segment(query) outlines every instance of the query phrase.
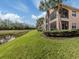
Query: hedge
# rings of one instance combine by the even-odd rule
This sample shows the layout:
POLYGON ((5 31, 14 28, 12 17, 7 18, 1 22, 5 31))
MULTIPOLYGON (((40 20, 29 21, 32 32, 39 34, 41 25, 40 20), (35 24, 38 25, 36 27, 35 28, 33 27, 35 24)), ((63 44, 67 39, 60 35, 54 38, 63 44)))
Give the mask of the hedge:
POLYGON ((63 30, 59 31, 48 31, 44 32, 45 35, 51 37, 70 37, 79 36, 79 30, 63 30))

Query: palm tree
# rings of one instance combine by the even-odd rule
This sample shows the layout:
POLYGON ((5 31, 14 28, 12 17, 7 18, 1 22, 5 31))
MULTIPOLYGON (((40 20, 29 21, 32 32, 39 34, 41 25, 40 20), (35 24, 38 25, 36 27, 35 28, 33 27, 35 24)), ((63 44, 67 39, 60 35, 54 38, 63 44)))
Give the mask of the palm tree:
POLYGON ((50 8, 49 4, 51 4, 46 0, 42 0, 40 3, 39 9, 42 11, 47 11, 47 15, 48 21, 48 30, 50 30, 50 25, 49 21, 50 21, 49 17, 50 13, 50 8))
POLYGON ((50 25, 49 20, 50 22, 50 16, 49 18, 50 14, 49 16, 50 12, 50 9, 52 9, 56 7, 57 6, 58 15, 57 28, 59 30, 61 30, 62 26, 61 28, 61 22, 60 17, 61 19, 60 15, 60 11, 61 7, 60 5, 65 1, 67 0, 42 0, 40 3, 39 9, 42 11, 47 11, 48 23, 48 27, 49 29, 48 30, 50 31, 50 25))

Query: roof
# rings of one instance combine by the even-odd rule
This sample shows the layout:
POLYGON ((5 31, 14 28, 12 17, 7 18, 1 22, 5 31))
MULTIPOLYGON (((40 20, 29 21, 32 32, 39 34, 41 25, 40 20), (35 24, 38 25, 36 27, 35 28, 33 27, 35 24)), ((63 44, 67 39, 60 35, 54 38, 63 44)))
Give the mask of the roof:
POLYGON ((74 10, 79 11, 79 9, 68 5, 63 4, 62 6, 66 8, 74 10))

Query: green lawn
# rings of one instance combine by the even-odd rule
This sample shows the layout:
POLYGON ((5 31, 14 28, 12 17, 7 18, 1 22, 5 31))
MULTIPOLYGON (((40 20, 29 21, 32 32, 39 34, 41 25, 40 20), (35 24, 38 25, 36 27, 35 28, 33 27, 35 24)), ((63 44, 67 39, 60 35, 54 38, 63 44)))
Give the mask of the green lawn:
POLYGON ((42 33, 36 31, 33 31, 29 32, 27 35, 27 33, 24 35, 18 38, 16 38, 16 40, 9 42, 0 46, 0 59, 79 59, 79 37, 69 38, 46 38, 46 37, 42 35, 42 33))

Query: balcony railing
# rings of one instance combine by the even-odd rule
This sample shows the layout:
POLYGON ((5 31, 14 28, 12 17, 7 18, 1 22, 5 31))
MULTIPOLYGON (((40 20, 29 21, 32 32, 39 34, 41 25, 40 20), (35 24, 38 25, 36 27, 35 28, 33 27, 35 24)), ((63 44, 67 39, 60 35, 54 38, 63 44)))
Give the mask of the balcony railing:
POLYGON ((67 18, 61 18, 61 20, 66 21, 70 20, 67 18))

